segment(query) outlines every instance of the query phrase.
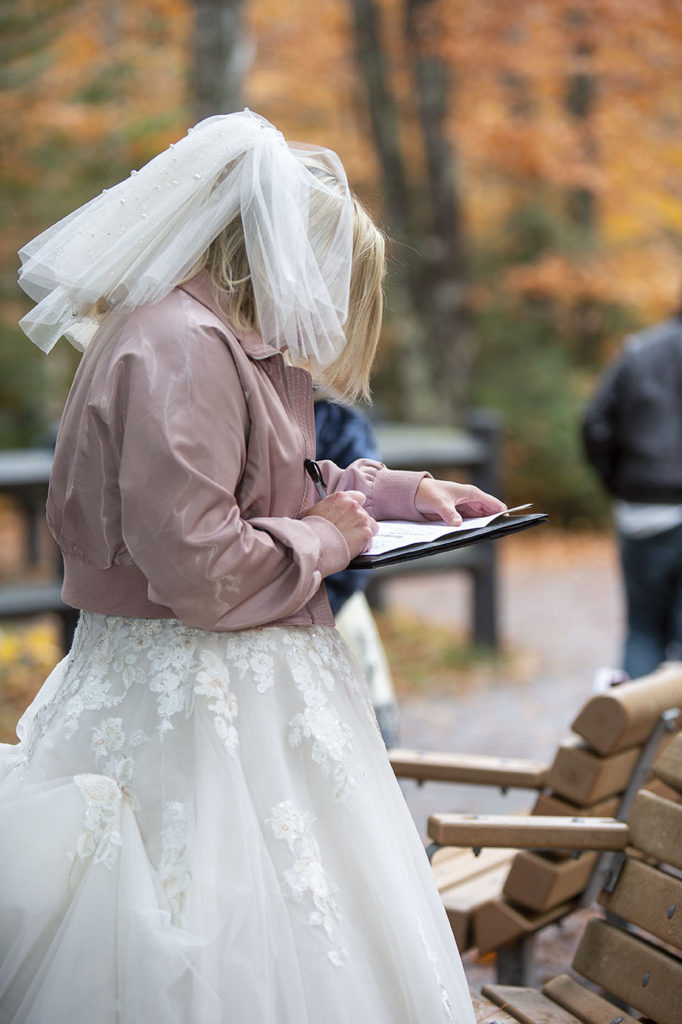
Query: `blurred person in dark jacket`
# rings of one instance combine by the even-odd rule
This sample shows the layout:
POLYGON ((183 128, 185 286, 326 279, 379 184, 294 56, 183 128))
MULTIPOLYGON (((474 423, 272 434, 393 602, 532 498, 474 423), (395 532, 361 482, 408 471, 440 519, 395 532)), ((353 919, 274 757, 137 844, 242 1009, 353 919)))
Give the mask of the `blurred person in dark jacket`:
POLYGON ((623 668, 634 679, 648 673, 668 657, 679 657, 682 652, 682 313, 626 339, 620 356, 606 370, 584 414, 582 429, 587 457, 614 501, 614 518, 619 540, 627 609, 627 628, 623 668))

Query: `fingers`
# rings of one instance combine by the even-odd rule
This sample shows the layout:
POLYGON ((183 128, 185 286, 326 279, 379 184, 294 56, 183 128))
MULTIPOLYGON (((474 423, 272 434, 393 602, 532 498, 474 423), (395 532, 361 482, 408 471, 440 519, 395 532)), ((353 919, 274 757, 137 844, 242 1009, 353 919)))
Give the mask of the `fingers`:
POLYGON ((366 502, 366 497, 362 492, 351 490, 334 492, 323 499, 317 502, 303 513, 304 517, 311 515, 318 515, 324 517, 333 517, 340 511, 352 507, 359 508, 366 502))
POLYGON ((363 492, 352 490, 347 491, 340 491, 335 493, 342 495, 346 495, 362 506, 366 501, 366 496, 363 492))
POLYGON ((460 485, 431 478, 426 478, 420 483, 415 496, 415 505, 417 509, 426 519, 442 521, 451 526, 458 526, 461 521, 461 516, 457 508, 457 500, 469 491, 467 485, 460 485))
POLYGON ((503 502, 473 485, 424 478, 419 487, 415 499, 417 510, 427 519, 440 519, 449 525, 456 526, 461 523, 462 517, 467 518, 504 512, 507 506, 503 502))
POLYGON ((347 543, 351 558, 365 550, 378 529, 378 524, 362 507, 366 496, 360 491, 345 491, 332 494, 308 509, 304 516, 316 515, 327 519, 342 533, 347 543))
POLYGON ((440 501, 432 504, 432 514, 450 526, 458 526, 462 521, 462 517, 455 504, 451 501, 440 501))
POLYGON ((337 492, 338 503, 342 511, 343 521, 351 524, 358 529, 367 531, 366 543, 370 543, 372 536, 378 531, 378 524, 362 506, 366 500, 366 496, 362 492, 352 491, 337 492))
POLYGON ((468 493, 457 499, 456 503, 458 508, 469 516, 484 516, 506 511, 507 505, 499 499, 472 485, 468 485, 467 489, 468 493))

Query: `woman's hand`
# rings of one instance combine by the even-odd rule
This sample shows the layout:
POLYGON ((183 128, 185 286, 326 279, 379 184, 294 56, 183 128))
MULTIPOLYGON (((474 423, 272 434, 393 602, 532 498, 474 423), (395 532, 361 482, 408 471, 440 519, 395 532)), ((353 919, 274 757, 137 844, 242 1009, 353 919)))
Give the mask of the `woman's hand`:
POLYGON ((462 519, 490 515, 505 511, 507 507, 502 501, 472 485, 428 478, 424 478, 418 487, 415 497, 415 508, 428 520, 441 520, 452 526, 460 525, 462 519))
POLYGON ((304 518, 313 515, 327 519, 342 533, 348 546, 351 559, 365 551, 378 528, 376 523, 363 508, 366 497, 361 491, 337 491, 316 503, 303 514, 304 518))

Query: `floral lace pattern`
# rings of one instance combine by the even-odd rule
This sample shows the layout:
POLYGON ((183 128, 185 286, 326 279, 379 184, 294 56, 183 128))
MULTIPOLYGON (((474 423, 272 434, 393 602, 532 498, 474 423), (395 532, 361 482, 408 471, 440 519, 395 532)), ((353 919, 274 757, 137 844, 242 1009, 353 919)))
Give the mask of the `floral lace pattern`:
POLYGON ((175 926, 182 927, 188 891, 192 877, 187 865, 188 839, 188 809, 185 804, 171 800, 164 808, 161 834, 162 850, 162 857, 159 870, 160 879, 169 901, 172 922, 175 926))
MULTIPOLYGON (((193 1018, 194 979, 237 1013, 257 992, 263 1020, 300 1021, 309 1007, 338 1001, 340 1017, 362 1020, 401 1020, 419 1016, 446 1024, 471 1019, 465 988, 446 923, 424 901, 424 886, 434 885, 427 867, 411 856, 411 825, 367 704, 366 689, 336 631, 328 627, 266 627, 230 633, 203 631, 172 620, 137 620, 83 613, 71 654, 60 662, 21 721, 19 747, 0 750, 0 775, 18 771, 2 789, 0 829, 17 864, 9 902, 19 897, 33 920, 31 942, 39 949, 42 905, 54 908, 67 966, 79 954, 85 933, 114 935, 124 921, 131 929, 125 957, 102 965, 107 977, 177 1021, 193 1018), (362 917, 369 886, 383 914, 375 921, 362 917), (239 958, 239 970, 225 969, 224 949, 239 958), (413 869, 424 883, 410 883, 413 869)), ((71 994, 67 972, 42 972, 51 984, 40 1007, 43 1016, 71 994)), ((84 1017, 95 1019, 104 994, 94 989, 84 1017)), ((30 986, 38 974, 25 971, 30 986)))
POLYGON ((348 956, 347 950, 337 942, 336 927, 342 916, 334 897, 337 889, 328 876, 322 862, 319 846, 312 832, 313 815, 300 813, 290 801, 283 801, 274 807, 268 821, 276 838, 285 842, 294 857, 293 865, 283 873, 283 892, 297 902, 302 902, 309 895, 313 907, 307 917, 308 925, 322 929, 333 948, 326 953, 329 961, 336 966, 344 966, 348 956))
POLYGON ((343 801, 349 798, 358 784, 350 769, 352 731, 346 722, 342 722, 326 695, 335 687, 335 677, 331 667, 320 656, 315 648, 314 630, 311 644, 308 637, 293 632, 285 640, 290 649, 290 669, 298 690, 302 693, 305 708, 290 720, 289 745, 294 748, 300 746, 304 738, 312 741, 311 757, 325 776, 331 776, 335 783, 335 799, 343 801))
POLYGON ((242 679, 248 678, 255 686, 258 693, 264 693, 274 685, 275 673, 275 663, 273 655, 276 646, 272 628, 259 628, 241 631, 230 634, 230 662, 238 676, 242 679))
POLYGON ((122 794, 116 782, 107 776, 91 774, 82 774, 74 777, 74 782, 85 802, 84 830, 78 837, 75 849, 71 854, 72 861, 84 862, 92 857, 95 863, 100 863, 110 870, 115 866, 122 840, 120 833, 116 826, 119 818, 122 794))
POLYGON ((223 744, 230 753, 234 754, 240 742, 235 724, 238 712, 238 702, 236 696, 230 690, 230 667, 212 651, 202 651, 200 656, 202 667, 196 678, 194 693, 206 697, 208 709, 213 713, 215 730, 223 744))
POLYGON ((132 784, 135 765, 131 750, 146 742, 149 738, 143 730, 136 730, 127 743, 122 718, 110 718, 101 721, 98 727, 93 728, 90 746, 98 765, 103 774, 113 779, 129 798, 135 810, 139 807, 139 803, 132 793, 132 784))
MULTIPOLYGON (((234 754, 238 746, 237 722, 238 702, 230 678, 253 687, 263 695, 275 685, 277 674, 276 655, 286 651, 287 667, 303 700, 303 708, 290 719, 289 741, 292 748, 310 740, 312 760, 335 782, 335 799, 347 800, 357 783, 349 768, 352 750, 350 726, 340 719, 328 697, 337 685, 347 686, 363 705, 368 701, 347 661, 342 643, 332 629, 272 627, 214 635, 174 620, 141 620, 82 613, 62 686, 36 713, 21 756, 29 762, 35 743, 59 717, 65 740, 76 735, 84 716, 119 709, 133 689, 142 688, 154 694, 157 717, 155 729, 160 740, 172 732, 179 717, 187 719, 192 715, 197 697, 204 697, 218 735, 225 747, 234 754)), ((125 718, 107 719, 108 738, 99 736, 92 750, 106 762, 101 767, 124 787, 132 766, 121 754, 122 748, 105 747, 115 739, 111 723, 125 718), (105 767, 114 760, 114 768, 105 767)), ((130 737, 129 746, 148 737, 130 737)))
POLYGON ((68 685, 61 688, 54 701, 44 708, 39 727, 43 732, 57 713, 64 709, 64 734, 67 739, 76 733, 82 716, 88 712, 113 709, 122 703, 133 686, 146 686, 157 695, 158 729, 160 738, 173 728, 172 718, 179 713, 192 714, 192 690, 187 685, 188 656, 194 645, 193 630, 174 620, 123 619, 118 617, 83 613, 80 619, 69 658, 68 685), (154 661, 154 672, 150 679, 148 667, 150 654, 154 661))

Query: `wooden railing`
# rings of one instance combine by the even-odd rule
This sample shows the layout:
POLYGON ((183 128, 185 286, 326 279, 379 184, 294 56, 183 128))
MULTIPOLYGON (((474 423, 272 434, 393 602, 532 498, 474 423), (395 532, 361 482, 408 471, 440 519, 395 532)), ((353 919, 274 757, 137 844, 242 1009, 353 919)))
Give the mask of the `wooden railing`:
MULTIPOLYGON (((404 424, 380 424, 375 427, 382 460, 391 468, 418 470, 427 469, 435 476, 466 479, 490 493, 501 496, 500 451, 500 427, 498 414, 487 410, 475 410, 469 416, 465 430, 404 424)), ((497 598, 497 564, 495 543, 486 543, 458 549, 415 561, 409 561, 375 570, 367 593, 371 606, 376 609, 384 607, 383 584, 390 578, 407 574, 463 571, 470 575, 472 582, 471 617, 471 635, 475 646, 495 649, 499 642, 497 598)))

